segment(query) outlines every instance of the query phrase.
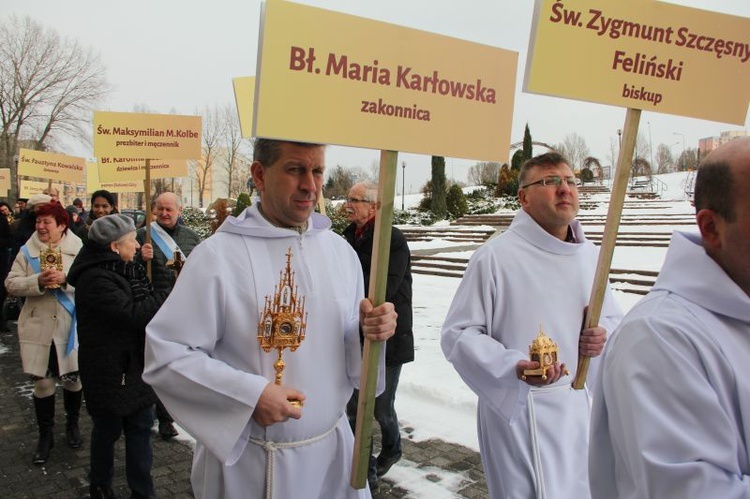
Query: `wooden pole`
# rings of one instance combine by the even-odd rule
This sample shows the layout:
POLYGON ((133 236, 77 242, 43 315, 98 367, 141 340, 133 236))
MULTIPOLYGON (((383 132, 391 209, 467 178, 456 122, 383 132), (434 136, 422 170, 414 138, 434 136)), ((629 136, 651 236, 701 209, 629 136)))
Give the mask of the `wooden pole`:
MULTIPOLYGON (((624 203, 625 194, 630 175, 641 110, 628 108, 623 130, 623 134, 614 181, 612 187, 606 223, 600 248, 598 261, 587 312, 583 328, 595 327, 599 322, 605 294, 609 281, 609 273, 624 203)), ((587 378, 590 357, 579 354, 576 375, 572 385, 574 389, 583 389, 587 378)))
POLYGON ((319 213, 323 214, 321 215, 326 215, 325 199, 323 195, 322 189, 321 188, 321 193, 318 199, 318 207, 319 213))
MULTIPOLYGON (((151 244, 151 209, 150 190, 151 186, 150 167, 150 159, 146 159, 144 186, 145 206, 146 215, 145 224, 146 229, 145 236, 145 244, 151 244)), ((147 276, 150 282, 152 276, 151 265, 152 259, 146 262, 147 276)), ((169 259, 169 254, 165 256, 169 259)))
MULTIPOLYGON (((376 214, 368 298, 375 307, 385 302, 392 227, 394 195, 396 178, 398 153, 394 151, 381 151, 377 209, 376 214)), ((374 342, 366 339, 364 345, 357 412, 354 451, 350 484, 358 490, 365 487, 371 451, 370 446, 379 360, 384 342, 374 342)))

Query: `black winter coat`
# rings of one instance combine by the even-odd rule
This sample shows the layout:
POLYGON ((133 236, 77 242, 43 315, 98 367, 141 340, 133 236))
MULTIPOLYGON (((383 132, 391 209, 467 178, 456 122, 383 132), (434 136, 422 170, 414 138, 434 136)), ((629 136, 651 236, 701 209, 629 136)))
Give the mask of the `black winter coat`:
MULTIPOLYGON (((392 365, 403 364, 414 360, 414 342, 412 328, 413 319, 412 306, 412 282, 410 252, 407 242, 402 232, 394 226, 392 230, 386 292, 386 301, 393 303, 398 316, 395 335, 386 341, 386 365, 392 365)), ((358 240, 355 235, 356 231, 356 224, 351 224, 344 229, 343 235, 358 254, 364 274, 365 296, 369 290, 371 260, 373 249, 374 226, 370 224, 358 240)))
POLYGON ((126 416, 156 402, 156 397, 151 387, 142 381, 144 362, 145 328, 166 298, 166 293, 154 294, 142 268, 137 264, 123 262, 118 255, 89 241, 79 253, 71 267, 67 279, 75 288, 75 300, 79 341, 79 369, 88 411, 91 415, 112 416, 126 416), (137 273, 136 264, 141 269, 137 273))

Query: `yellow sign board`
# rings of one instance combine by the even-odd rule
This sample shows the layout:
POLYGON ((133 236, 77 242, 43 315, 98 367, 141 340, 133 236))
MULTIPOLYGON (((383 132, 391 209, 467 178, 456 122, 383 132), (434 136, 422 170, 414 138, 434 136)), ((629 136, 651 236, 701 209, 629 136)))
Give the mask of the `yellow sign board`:
POLYGON ((99 176, 99 165, 95 162, 86 162, 86 190, 89 194, 102 189, 112 192, 142 192, 144 188, 143 180, 121 180, 109 182, 101 182, 99 176))
MULTIPOLYGON (((144 158, 116 157, 114 158, 104 157, 98 159, 99 171, 99 180, 102 182, 118 182, 132 180, 141 182, 141 191, 143 188, 142 182, 145 178, 145 167, 146 161, 144 158)), ((184 177, 188 175, 187 160, 181 159, 162 160, 153 158, 150 162, 150 175, 152 179, 161 178, 165 178, 184 177)))
MULTIPOLYGON (((20 184, 20 190, 19 197, 24 198, 28 198, 35 194, 40 194, 49 187, 49 182, 44 182, 21 179, 20 184)), ((62 193, 64 189, 64 186, 60 184, 52 184, 52 187, 57 189, 58 191, 62 193)))
POLYGON ((648 0, 625 2, 617 0, 536 0, 535 11, 523 91, 651 111, 744 125, 750 99, 750 19, 648 0))
POLYGON ((55 180, 72 183, 83 183, 85 159, 61 154, 25 149, 20 149, 19 154, 18 169, 17 171, 19 175, 55 180))
POLYGON ((280 0, 267 0, 264 9, 257 79, 253 136, 494 161, 508 161, 518 54, 515 52, 280 0))
POLYGON ((232 79, 241 133, 242 138, 252 138, 253 105, 255 94, 255 77, 238 77, 232 79))
POLYGON ((99 158, 119 158, 128 157, 186 159, 199 159, 201 155, 201 116, 166 115, 135 113, 118 113, 96 111, 94 115, 94 155, 99 158))
POLYGON ((11 173, 9 168, 0 168, 0 192, 3 196, 7 196, 10 188, 10 177, 11 173))

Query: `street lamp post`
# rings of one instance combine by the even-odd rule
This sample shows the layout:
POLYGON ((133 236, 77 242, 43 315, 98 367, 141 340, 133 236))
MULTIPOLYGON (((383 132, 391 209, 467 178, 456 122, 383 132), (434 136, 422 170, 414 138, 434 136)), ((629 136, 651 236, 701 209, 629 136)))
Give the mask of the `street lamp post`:
POLYGON ((649 133, 649 143, 650 151, 651 165, 652 169, 654 168, 654 164, 653 145, 652 138, 650 121, 646 123, 648 123, 649 133))
POLYGON ((675 135, 681 136, 682 140, 682 156, 681 154, 682 161, 681 170, 684 171, 685 169, 685 149, 686 151, 685 144, 685 135, 681 133, 677 132, 673 132, 674 136, 675 135))
POLYGON ((620 129, 617 130, 619 145, 620 148, 622 144, 621 142, 622 130, 620 129))
POLYGON ((404 203, 405 197, 405 171, 406 165, 405 161, 402 161, 402 211, 406 210, 405 209, 405 201, 404 203))

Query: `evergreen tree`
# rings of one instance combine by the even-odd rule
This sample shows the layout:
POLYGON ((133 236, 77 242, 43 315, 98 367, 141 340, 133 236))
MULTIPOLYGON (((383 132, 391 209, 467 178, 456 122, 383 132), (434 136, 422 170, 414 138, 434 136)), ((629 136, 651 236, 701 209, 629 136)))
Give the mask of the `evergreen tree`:
POLYGON ((468 208, 466 197, 461 188, 458 184, 453 184, 449 189, 447 193, 446 200, 447 211, 448 211, 452 219, 456 219, 462 217, 467 212, 468 208))
POLYGON ((252 205, 252 199, 249 193, 242 192, 238 197, 232 215, 236 217, 240 215, 247 207, 252 205))
POLYGON ((523 162, 533 157, 533 149, 532 140, 528 124, 526 124, 525 129, 523 143, 523 162))
POLYGON ((437 220, 445 219, 447 214, 446 197, 446 188, 445 161, 443 157, 437 156, 432 156, 431 165, 432 174, 431 178, 432 182, 431 210, 437 220))
POLYGON ((525 161, 524 157, 524 153, 522 149, 517 149, 513 155, 511 161, 511 169, 517 173, 520 171, 521 167, 525 161))

